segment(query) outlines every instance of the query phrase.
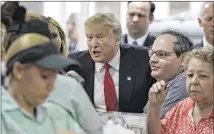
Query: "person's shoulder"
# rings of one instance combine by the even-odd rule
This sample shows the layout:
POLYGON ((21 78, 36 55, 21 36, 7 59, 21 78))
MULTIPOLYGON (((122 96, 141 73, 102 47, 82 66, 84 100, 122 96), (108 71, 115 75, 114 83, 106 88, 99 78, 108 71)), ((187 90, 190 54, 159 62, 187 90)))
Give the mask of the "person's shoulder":
POLYGON ((179 102, 171 109, 166 113, 165 118, 169 118, 177 116, 175 117, 182 117, 190 102, 191 101, 192 101, 190 97, 185 98, 187 99, 182 100, 179 102))
POLYGON ((194 45, 195 50, 196 49, 204 47, 203 46, 203 41, 200 42, 194 45))
POLYGON ((89 51, 87 50, 83 50, 85 51, 79 51, 73 52, 68 55, 69 58, 73 58, 78 59, 89 55, 89 51))
POLYGON ((1 95, 2 107, 2 113, 3 111, 6 112, 11 111, 19 109, 19 107, 15 101, 12 97, 7 90, 7 89, 2 86, 1 88, 1 92, 2 96, 1 95))
POLYGON ((176 76, 171 80, 170 85, 177 85, 182 86, 186 86, 185 82, 186 80, 186 72, 183 72, 181 73, 176 76))
POLYGON ((146 52, 150 49, 148 47, 142 46, 135 46, 124 43, 121 45, 121 49, 123 50, 137 52, 146 52))
POLYGON ((187 98, 177 103, 175 107, 177 107, 179 110, 180 111, 184 112, 188 105, 189 105, 190 101, 192 101, 190 97, 187 97, 187 98))
POLYGON ((64 71, 67 72, 71 70, 73 70, 77 72, 79 74, 81 74, 82 70, 85 66, 84 65, 90 58, 91 60, 90 55, 88 50, 84 50, 86 51, 81 51, 73 52, 68 55, 68 58, 70 58, 77 61, 79 64, 77 65, 70 65, 64 68, 64 71))
POLYGON ((150 33, 149 32, 148 37, 149 39, 154 41, 156 38, 157 37, 152 34, 150 33))
POLYGON ((79 82, 73 77, 69 76, 66 76, 58 74, 55 82, 55 88, 54 90, 50 96, 51 97, 58 98, 57 96, 59 95, 63 95, 61 96, 62 98, 66 96, 72 95, 72 93, 76 90, 80 90, 81 86, 79 82), (56 96, 54 96, 55 94, 56 96))

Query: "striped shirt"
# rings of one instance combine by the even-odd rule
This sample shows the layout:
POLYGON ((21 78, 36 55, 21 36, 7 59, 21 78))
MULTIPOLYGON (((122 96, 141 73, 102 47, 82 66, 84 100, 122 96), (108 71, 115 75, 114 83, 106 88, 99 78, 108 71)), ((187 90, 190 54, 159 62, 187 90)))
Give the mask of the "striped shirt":
MULTIPOLYGON (((186 89, 186 74, 187 73, 183 72, 179 74, 171 80, 172 81, 167 82, 165 91, 166 95, 163 106, 162 105, 161 112, 161 118, 164 118, 166 113, 172 108, 179 102, 184 99, 188 97, 188 95, 186 89)), ((148 111, 148 102, 147 104, 144 108, 144 112, 147 113, 148 111)))

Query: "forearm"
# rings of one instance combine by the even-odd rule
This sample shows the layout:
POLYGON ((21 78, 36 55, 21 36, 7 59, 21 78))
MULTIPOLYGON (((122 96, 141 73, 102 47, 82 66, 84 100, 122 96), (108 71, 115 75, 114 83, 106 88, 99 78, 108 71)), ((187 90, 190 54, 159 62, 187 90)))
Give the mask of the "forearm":
POLYGON ((160 118, 161 106, 154 106, 148 105, 147 121, 147 128, 148 134, 161 134, 161 123, 160 118))

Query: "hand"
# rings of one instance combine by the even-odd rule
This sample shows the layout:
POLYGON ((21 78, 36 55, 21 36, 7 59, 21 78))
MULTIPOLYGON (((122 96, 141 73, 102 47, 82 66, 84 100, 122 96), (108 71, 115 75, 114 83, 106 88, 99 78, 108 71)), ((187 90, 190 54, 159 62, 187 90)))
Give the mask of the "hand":
POLYGON ((150 87, 149 96, 149 103, 152 105, 157 105, 161 106, 163 103, 165 99, 165 81, 161 80, 162 81, 159 81, 153 84, 151 88, 150 87))
POLYGON ((60 131, 62 132, 58 132, 55 134, 76 134, 72 131, 60 131))

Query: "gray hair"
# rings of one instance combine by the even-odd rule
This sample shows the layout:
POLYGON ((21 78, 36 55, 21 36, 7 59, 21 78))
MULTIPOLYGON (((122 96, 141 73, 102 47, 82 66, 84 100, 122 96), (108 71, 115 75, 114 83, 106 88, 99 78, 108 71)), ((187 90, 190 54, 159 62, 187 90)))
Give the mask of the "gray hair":
POLYGON ((213 47, 204 47, 202 48, 195 49, 190 52, 188 52, 185 56, 185 60, 184 58, 185 64, 185 70, 187 69, 189 62, 192 58, 200 59, 201 60, 211 64, 213 68, 214 64, 214 51, 213 47))
POLYGON ((108 26, 111 28, 112 28, 114 34, 118 36, 119 36, 119 37, 121 41, 122 35, 122 31, 120 23, 115 17, 114 14, 108 13, 98 13, 94 15, 86 20, 85 24, 86 28, 88 26, 100 24, 108 26))
POLYGON ((182 33, 174 29, 167 29, 163 31, 160 35, 166 34, 174 36, 177 40, 178 41, 174 42, 175 46, 174 45, 174 50, 176 54, 178 57, 182 54, 186 52, 191 51, 194 47, 193 43, 191 42, 189 38, 182 33))
POLYGON ((205 2, 201 5, 199 14, 199 18, 202 18, 204 14, 204 10, 207 4, 209 7, 210 4, 214 4, 214 2, 208 1, 206 2, 205 2))

